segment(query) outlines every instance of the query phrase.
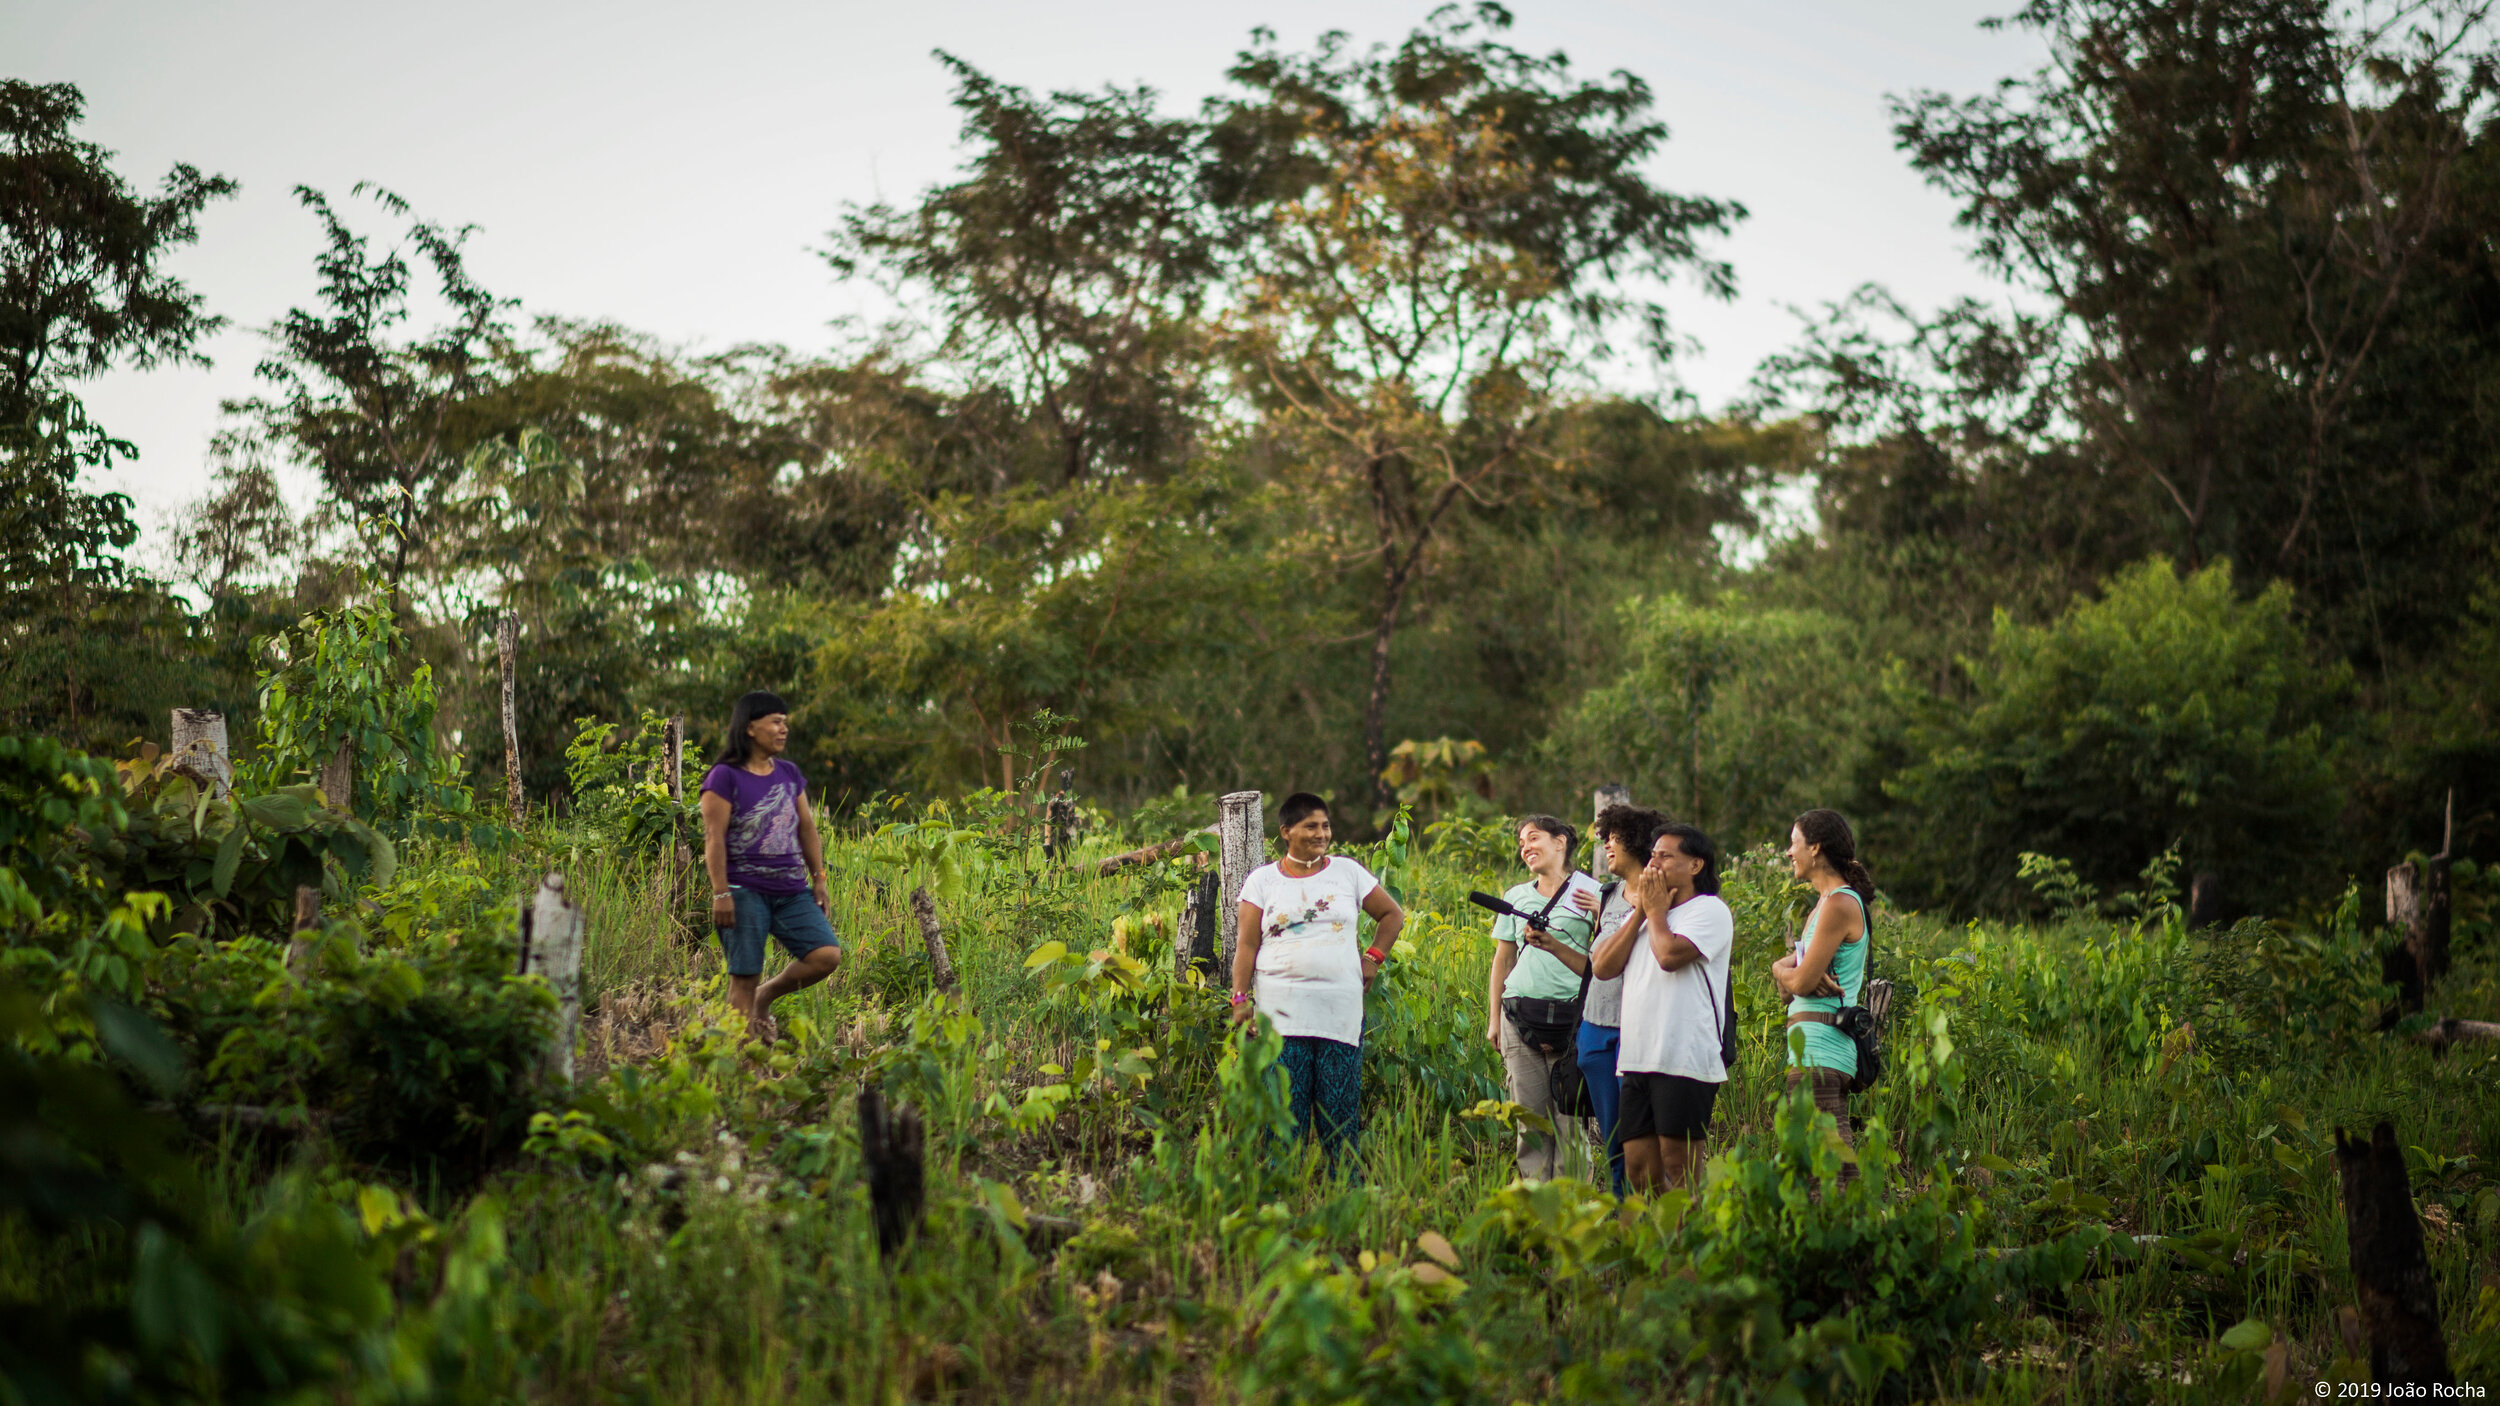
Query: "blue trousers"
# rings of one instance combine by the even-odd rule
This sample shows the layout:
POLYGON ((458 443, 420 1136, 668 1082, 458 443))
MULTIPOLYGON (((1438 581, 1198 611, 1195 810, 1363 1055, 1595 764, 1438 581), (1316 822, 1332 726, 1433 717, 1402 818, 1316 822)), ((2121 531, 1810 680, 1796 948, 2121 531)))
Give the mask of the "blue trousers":
POLYGON ((1626 1189, 1623 1151, 1613 1136, 1621 1101, 1621 1083, 1617 1065, 1620 1042, 1620 1028, 1595 1025, 1584 1020, 1578 1027, 1577 1060, 1598 1123, 1601 1139, 1608 1150, 1614 1194, 1622 1196, 1626 1189))
POLYGON ((1326 1164, 1334 1171, 1342 1155, 1354 1154, 1360 1146, 1360 1047, 1320 1037, 1286 1036, 1279 1062, 1288 1074, 1291 1092, 1291 1110, 1298 1133, 1307 1140, 1316 1131, 1326 1164))

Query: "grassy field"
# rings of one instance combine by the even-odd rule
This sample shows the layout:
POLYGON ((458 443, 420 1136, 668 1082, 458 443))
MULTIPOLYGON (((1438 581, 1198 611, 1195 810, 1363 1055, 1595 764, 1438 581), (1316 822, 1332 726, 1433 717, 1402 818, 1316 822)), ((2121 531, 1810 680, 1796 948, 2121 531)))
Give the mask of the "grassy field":
MULTIPOLYGON (((1781 1096, 1778 1002, 1765 974, 1802 912, 1802 892, 1765 851, 1731 873, 1743 1042, 1700 1189, 1619 1203, 1587 1179, 1517 1182, 1496 1057, 1482 1038, 1487 932, 1463 894, 1507 881, 1506 833, 1465 827, 1354 851, 1404 896, 1407 939, 1369 999, 1362 1152, 1355 1176, 1326 1177, 1288 1140, 1274 1037, 1233 1030, 1219 989, 1176 974, 1171 935, 1194 857, 1096 878, 1088 861, 1131 843, 1104 822, 1069 863, 1045 862, 1013 807, 982 799, 866 818, 829 843, 842 972, 782 1006, 783 1043, 752 1045, 727 1009, 717 945, 673 902, 657 861, 597 818, 542 823, 502 850, 425 840, 301 953, 263 936, 133 943, 150 1013, 189 1059, 189 1150, 149 1174, 153 1222, 120 1211, 51 1231, 41 1204, 0 1215, 0 1299, 52 1315, 0 1330, 0 1380, 85 1380, 56 1399, 700 1401, 2197 1401, 2304 1396, 2316 1380, 2366 1377, 2337 1316, 2354 1301, 2331 1140, 2388 1118, 2405 1146, 2460 1379, 2500 1384, 2499 1051, 2434 1051, 2374 1028, 2385 994, 2362 898, 2290 920, 2187 933, 2158 868, 2116 918, 2075 908, 2051 926, 1958 925, 1882 912, 1874 963, 1903 987, 1887 1081, 1860 1101, 1862 1178, 1843 1188, 1833 1125, 1781 1096), (589 919, 578 1085, 534 1117, 518 1073, 547 996, 511 972, 516 904, 543 872, 560 872, 589 919), (870 1083, 925 1122, 927 1217, 907 1246, 881 1259, 864 1176, 857 1094, 870 1083), (934 890, 962 993, 936 995, 907 895, 934 890)), ((69 1063, 31 1066, 55 1125, 91 1105, 122 1162, 139 1165, 109 1091, 81 1080, 81 1040, 131 1059, 112 1022, 53 1002, 47 1025, 8 999, 0 1014, 69 1063)), ((2500 1014, 2490 876, 2459 870, 2459 969, 2432 993, 2438 1012, 2500 1014)), ((57 970, 104 972, 85 937, 57 970)))
MULTIPOLYGON (((1481 1038, 1486 932, 1461 899, 1500 875, 1497 845, 1452 843, 1426 855, 1356 852, 1406 892, 1409 941, 1370 1003, 1361 1176, 1331 1181, 1268 1137, 1277 1102, 1257 1040, 1228 1047, 1215 994, 1172 976, 1179 864, 1103 879, 942 816, 899 838, 841 837, 830 854, 845 969, 782 1008, 790 1041, 769 1054, 731 1034, 713 944, 689 940, 642 859, 544 836, 591 915, 588 1117, 493 1186, 509 1220, 514 1384, 544 1399, 852 1400, 1645 1400, 1686 1391, 1719 1399, 2210 1400, 2363 1375, 2335 1321, 2351 1289, 2331 1135, 2391 1118, 2410 1159, 2462 1379, 2500 1385, 2500 1186, 2482 1174, 2500 1144, 2493 1052, 2435 1053, 2374 1032, 2377 964, 2355 900, 2299 921, 2190 936, 2156 890, 2140 922, 2077 917, 2045 929, 1888 918, 1876 964, 1915 992, 1896 1023, 1896 1074, 1860 1105, 1876 1144, 1860 1187, 1837 1191, 1831 1129, 1781 1101, 1775 996, 1765 979, 1739 985, 1746 1036, 1700 1194, 1619 1204, 1588 1182, 1514 1183, 1496 1058, 1481 1038), (853 1094, 872 1077, 929 1123, 928 1225, 893 1265, 879 1266, 858 1158, 853 1094), (904 896, 915 881, 939 887, 963 1002, 933 998, 904 896)), ((1739 972, 1762 973, 1795 924, 1799 894, 1766 855, 1751 855, 1728 886, 1740 919, 1739 972)), ((2492 949, 2470 880, 2462 965, 2433 1001, 2456 1014, 2500 1012, 2492 949)))

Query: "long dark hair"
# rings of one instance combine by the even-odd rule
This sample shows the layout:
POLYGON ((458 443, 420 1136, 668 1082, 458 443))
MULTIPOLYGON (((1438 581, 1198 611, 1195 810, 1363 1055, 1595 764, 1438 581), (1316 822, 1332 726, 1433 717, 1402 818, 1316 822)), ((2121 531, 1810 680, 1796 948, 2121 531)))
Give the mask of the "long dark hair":
POLYGON ((1818 808, 1804 813, 1795 820, 1795 826, 1806 843, 1820 847, 1823 858, 1857 894, 1864 905, 1872 905, 1875 891, 1871 873, 1858 855, 1852 829, 1843 816, 1831 809, 1818 808))
POLYGON ((733 706, 723 747, 714 763, 744 767, 753 754, 753 743, 747 728, 755 721, 777 713, 786 715, 790 710, 785 701, 777 694, 767 691, 752 691, 740 697, 733 706))
POLYGON ((1683 822, 1668 822, 1660 827, 1652 841, 1653 847, 1657 838, 1672 836, 1677 839, 1684 854, 1702 860, 1704 865, 1694 879, 1695 893, 1716 896, 1720 890, 1718 866, 1719 854, 1715 844, 1708 835, 1697 827, 1683 822))

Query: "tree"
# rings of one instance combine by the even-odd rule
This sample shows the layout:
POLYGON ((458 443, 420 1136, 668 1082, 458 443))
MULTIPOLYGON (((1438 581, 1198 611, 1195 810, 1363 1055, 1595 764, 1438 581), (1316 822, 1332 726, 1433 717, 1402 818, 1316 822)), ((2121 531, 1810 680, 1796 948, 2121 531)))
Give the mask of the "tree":
POLYGON ((470 449, 502 427, 479 423, 478 404, 491 384, 497 348, 510 340, 504 317, 510 304, 488 293, 468 275, 462 248, 470 228, 450 229, 416 218, 406 202, 390 192, 359 184, 388 213, 407 222, 406 241, 434 274, 435 290, 451 309, 449 322, 423 338, 395 342, 395 331, 412 316, 413 264, 400 247, 375 256, 370 240, 349 228, 321 192, 298 186, 296 197, 322 221, 328 245, 317 261, 323 305, 317 310, 293 309, 266 333, 272 352, 256 369, 278 394, 229 404, 226 412, 247 418, 314 469, 324 486, 328 510, 362 538, 371 563, 396 594, 415 570, 438 564, 440 520, 470 449))
POLYGON ((1557 724, 1544 751, 1580 781, 1624 781, 1636 795, 1718 835, 1730 846, 1780 836, 1796 813, 1836 801, 1865 738, 1881 675, 1840 621, 1819 612, 1766 607, 1734 595, 1699 603, 1673 594, 1625 601, 1620 610, 1624 665, 1619 677, 1585 695, 1557 724))
POLYGON ((41 85, 0 79, 0 424, 19 425, 43 409, 56 387, 101 373, 118 362, 145 368, 172 361, 205 364, 195 345, 224 322, 204 312, 200 297, 159 266, 171 252, 195 241, 197 215, 212 200, 234 194, 236 183, 179 163, 169 173, 157 198, 140 197, 110 168, 111 152, 71 135, 84 110, 84 98, 72 84, 41 85))
POLYGON ((196 343, 221 324, 186 286, 161 268, 168 255, 196 239, 196 216, 210 201, 233 193, 235 183, 177 164, 154 199, 138 195, 111 167, 111 153, 72 134, 85 106, 76 87, 0 80, 0 730, 54 733, 83 742, 120 742, 159 703, 168 680, 187 676, 180 617, 160 591, 128 570, 121 555, 138 537, 126 496, 82 490, 79 480, 137 452, 91 420, 70 387, 117 364, 205 363, 196 343), (97 696, 99 678, 119 685, 110 698, 97 696))
POLYGON ((1669 349, 1664 310, 1624 290, 1625 281, 1694 272, 1714 294, 1730 291, 1730 271, 1700 255, 1697 238, 1730 228, 1741 207, 1657 190, 1639 168, 1667 135, 1649 115, 1650 90, 1630 74, 1581 83, 1561 57, 1533 58, 1498 41, 1509 15, 1491 4, 1467 14, 1444 8, 1397 49, 1353 53, 1332 33, 1309 55, 1282 54, 1265 32, 1230 72, 1248 94, 1214 103, 1212 190, 1240 227, 1241 294, 1226 318, 1226 340, 1244 395, 1263 412, 1281 480, 1313 501, 1308 543, 1327 559, 1373 572, 1364 753, 1375 805, 1394 801, 1385 779, 1392 643, 1413 587, 1433 569, 1432 555, 1447 516, 1460 502, 1494 505, 1553 461, 1542 435, 1577 369, 1603 351, 1605 330, 1630 321, 1655 355, 1669 349))
MULTIPOLYGON (((1926 92, 1895 103, 1896 133, 1917 168, 1959 199, 1984 263, 2050 297, 2067 336, 2064 410, 2083 431, 2087 451, 2141 483, 2172 526, 2171 545, 2193 565, 2224 557, 2365 603, 2372 647, 2384 650, 2387 560, 2360 520, 2386 517, 2395 495, 2418 490, 2450 506, 2425 515, 2424 528, 2454 540, 2449 519, 2478 520, 2491 501, 2488 476, 2446 473, 2443 424, 2470 410, 2492 356, 2489 327, 2440 329, 2441 305, 2491 306, 2488 260, 2462 252, 2492 220, 2482 145, 2500 83, 2479 0, 2387 0, 2340 12, 2324 0, 2034 0, 2013 17, 2049 37, 2053 62, 1993 95, 1962 99, 1926 92), (2391 355, 2413 362, 2414 373, 2389 383, 2378 368, 2391 355), (2424 278, 2444 284, 2436 298, 2415 298, 2424 278)), ((2442 553, 2452 562, 2488 544, 2480 535, 2442 553)))
POLYGON ((1164 477, 1188 459, 1200 403, 1194 317, 1214 267, 1214 228, 1200 190, 1205 161, 1201 126, 1160 116, 1148 88, 1053 94, 1046 102, 941 53, 940 62, 955 76, 963 139, 972 149, 963 180, 931 191, 909 211, 881 204, 848 211, 827 258, 843 277, 873 266, 897 286, 934 296, 942 327, 932 358, 966 386, 1001 386, 1031 420, 1038 463, 996 463, 994 484, 1032 479, 1064 487, 1102 475, 1164 477))
POLYGON ((1888 788, 1916 811, 1915 829, 1903 837, 1904 892, 1969 908, 2003 903, 2012 886, 2018 853, 2030 850, 2073 861, 2084 878, 2107 887, 2124 882, 2174 844, 2191 869, 2219 872, 2232 893, 2267 902, 2342 882, 2344 867, 2329 860, 2342 798, 2337 765, 2351 726, 2349 668, 2316 661, 2282 582, 2242 600, 2224 563, 2185 576, 2158 557, 2111 578, 2101 599, 2078 602, 2052 623, 2025 627, 2000 612, 1988 652, 1966 663, 1973 703, 1928 699, 1910 741, 1926 760, 1905 770, 1888 788))

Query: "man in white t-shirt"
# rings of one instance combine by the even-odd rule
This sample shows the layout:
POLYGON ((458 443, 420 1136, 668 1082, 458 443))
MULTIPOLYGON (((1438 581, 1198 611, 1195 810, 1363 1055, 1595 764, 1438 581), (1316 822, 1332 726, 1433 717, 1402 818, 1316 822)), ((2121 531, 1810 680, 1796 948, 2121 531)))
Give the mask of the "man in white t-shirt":
POLYGON ((1359 1147, 1360 1057, 1364 992, 1391 950, 1403 925, 1403 911, 1374 876, 1352 859, 1328 854, 1333 835, 1326 803, 1314 794, 1295 793, 1279 808, 1279 833, 1286 855, 1246 876, 1238 907, 1239 938, 1232 973, 1232 1003, 1241 1019, 1256 1010, 1285 1038, 1281 1062, 1289 1076, 1294 1122, 1306 1139, 1315 1129, 1329 1165, 1359 1147), (1358 915, 1370 915, 1376 924, 1373 945, 1363 949, 1358 936, 1358 915))
POLYGON ((1644 870, 1626 883, 1637 912, 1592 951, 1592 965, 1598 979, 1623 974, 1622 1028, 1618 1064, 1624 1078, 1615 1134, 1624 1151, 1626 1174, 1635 1189, 1651 1195, 1675 1186, 1698 1186, 1703 1169, 1704 1141, 1717 1095, 1728 1074, 1721 1053, 1734 927, 1733 913, 1718 895, 1717 850, 1704 831, 1673 822, 1659 832, 1644 870))

